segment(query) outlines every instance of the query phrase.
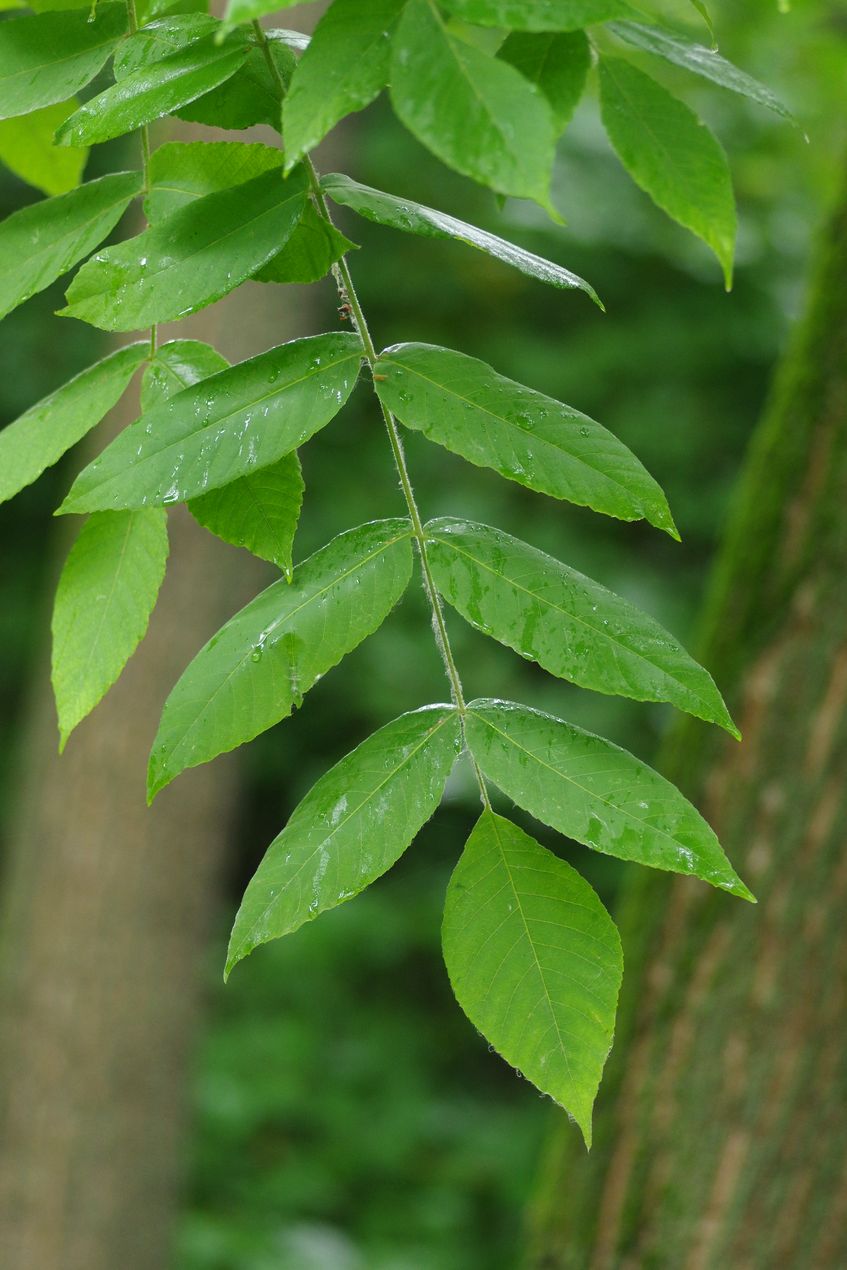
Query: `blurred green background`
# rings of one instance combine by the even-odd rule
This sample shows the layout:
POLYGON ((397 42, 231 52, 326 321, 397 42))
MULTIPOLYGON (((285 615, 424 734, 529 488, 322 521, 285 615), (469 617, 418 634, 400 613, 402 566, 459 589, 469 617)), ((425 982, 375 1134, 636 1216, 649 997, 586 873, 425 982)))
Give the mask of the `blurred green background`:
MULTIPOLYGON (((517 1262, 522 1220, 554 1111, 487 1048, 453 1002, 438 953, 440 909, 446 882, 475 812, 467 771, 455 771, 444 806, 400 864, 365 895, 247 960, 224 990, 219 981, 226 935, 243 886, 295 803, 324 770, 388 718, 447 694, 421 594, 414 589, 382 630, 311 691, 303 712, 251 745, 244 754, 242 806, 218 935, 208 953, 209 1023, 198 1044, 185 1202, 173 1259, 174 1270, 495 1270, 517 1262)), ((461 514, 511 530, 638 602, 690 644, 704 583, 745 448, 790 323, 800 308, 811 237, 829 191, 844 129, 844 6, 814 2, 781 14, 770 0, 713 6, 723 53, 769 83, 795 109, 803 129, 794 129, 748 103, 655 64, 651 70, 684 95, 716 129, 731 155, 741 217, 737 285, 728 297, 707 250, 668 222, 626 178, 609 151, 590 95, 562 142, 554 194, 568 227, 554 228, 537 209, 509 202, 501 211, 485 193, 442 169, 378 104, 346 129, 331 161, 367 183, 443 208, 559 260, 592 281, 607 305, 604 316, 581 295, 547 290, 460 246, 426 242, 342 218, 360 248, 352 263, 379 343, 411 339, 454 345, 596 417, 631 446, 666 489, 684 539, 681 546, 642 526, 626 526, 533 496, 410 435, 408 454, 424 515, 461 514)), ((74 457, 0 512, 3 552, 0 618, 0 744, 11 755, 25 705, 24 687, 47 629, 48 590, 57 565, 50 511, 74 469, 74 457)), ((364 387, 340 420, 310 443, 303 456, 308 495, 296 553, 301 558, 350 525, 401 511, 390 455, 364 387)), ((668 721, 664 710, 597 697, 559 683, 450 618, 450 630, 469 694, 513 697, 561 714, 650 758, 668 721)), ((0 412, 6 421, 97 356, 97 332, 52 318, 62 290, 57 286, 7 319, 0 348, 0 412)), ((612 905, 622 865, 581 851, 570 856, 612 905)), ((3 216, 34 195, 8 175, 0 187, 3 216)), ((323 284, 324 329, 336 323, 333 288, 323 284)), ((8 808, 10 762, 3 765, 0 810, 8 808)), ((681 0, 667 12, 688 22, 697 15, 681 0)), ((542 827, 532 827, 542 840, 563 849, 542 827)))

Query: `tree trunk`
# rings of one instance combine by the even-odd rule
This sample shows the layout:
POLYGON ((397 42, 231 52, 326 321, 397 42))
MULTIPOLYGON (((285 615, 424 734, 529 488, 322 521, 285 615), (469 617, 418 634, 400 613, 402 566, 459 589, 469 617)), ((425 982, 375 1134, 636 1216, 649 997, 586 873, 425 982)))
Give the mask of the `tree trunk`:
POLYGON ((694 722, 682 723, 665 751, 664 771, 698 802, 760 903, 751 907, 687 879, 668 879, 646 870, 630 879, 621 917, 627 964, 618 1035, 598 1108, 592 1155, 580 1154, 572 1128, 556 1134, 533 1214, 529 1264, 537 1270, 644 1270, 648 1267, 681 1270, 830 1270, 847 1265, 847 1053, 843 1029, 847 970, 847 419, 847 185, 828 227, 811 287, 809 310, 780 372, 754 443, 707 610, 703 657, 727 693, 745 737, 741 747, 694 722))
MULTIPOLYGON (((145 803, 145 762, 165 697, 184 667, 206 638, 261 585, 265 567, 208 535, 181 509, 171 517, 171 562, 148 636, 117 686, 71 739, 61 760, 46 663, 39 666, 20 778, 20 813, 7 842, 2 962, 4 998, 0 1014, 0 1136, 0 1264, 7 1270, 161 1270, 168 1264, 173 1213, 178 1200, 188 1066, 202 1000, 208 935, 237 792, 231 759, 185 774, 147 810, 145 803)), ((281 296, 299 327, 305 314, 301 295, 291 289, 255 286, 170 333, 207 339, 235 360, 297 333, 291 318, 280 320, 281 296)), ((132 401, 122 408, 123 423, 134 417, 132 401)))

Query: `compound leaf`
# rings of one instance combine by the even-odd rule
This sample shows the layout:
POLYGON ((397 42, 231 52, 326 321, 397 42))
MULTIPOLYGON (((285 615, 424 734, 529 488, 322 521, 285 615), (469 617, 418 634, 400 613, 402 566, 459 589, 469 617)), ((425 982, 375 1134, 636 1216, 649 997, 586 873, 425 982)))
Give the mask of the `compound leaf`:
POLYGON ((361 341, 353 334, 335 333, 292 341, 201 380, 145 412, 80 474, 59 511, 65 513, 164 505, 196 497, 270 464, 291 452, 332 419, 350 395, 358 377, 362 354, 361 341))
POLYGON ((295 810, 284 830, 272 843, 246 891, 233 928, 228 952, 226 973, 259 945, 292 932, 308 921, 361 892, 398 860, 439 804, 447 778, 461 746, 461 729, 456 712, 450 706, 429 706, 394 720, 361 744, 318 781, 295 810))
POLYGON ((149 347, 146 341, 120 349, 86 370, 39 402, 0 432, 0 503, 6 501, 35 480, 94 427, 120 399, 136 370, 146 359, 149 347))
POLYGON ((496 528, 443 517, 427 524, 428 553, 436 583, 446 600, 473 625, 554 674, 586 688, 643 701, 665 701, 738 735, 712 677, 688 655, 682 646, 652 618, 596 582, 496 528))
POLYGON ((67 307, 60 313, 82 319, 105 330, 131 330, 184 317, 203 308, 235 289, 277 254, 293 231, 305 207, 306 179, 301 169, 284 181, 280 173, 273 170, 235 187, 196 200, 133 239, 100 252, 78 272, 67 293, 67 307))
POLYGON ((97 513, 86 521, 64 565, 57 590, 52 623, 53 636, 52 677, 63 749, 72 730, 99 702, 118 677, 144 635, 164 576, 168 551, 167 514, 161 509, 97 513))
POLYGON ((286 145, 286 164, 288 169, 315 147, 342 118, 369 105, 386 85, 389 76, 391 37, 406 0, 370 0, 364 7, 359 0, 336 0, 319 21, 308 47, 294 73, 283 107, 283 129, 286 145))
POLYGON ((557 132, 561 133, 569 122, 584 90, 591 59, 589 43, 583 30, 564 33, 531 33, 517 31, 510 34, 500 49, 497 56, 510 64, 541 91, 552 110, 557 132))
POLYGON ((407 521, 396 519, 367 524, 343 533, 295 569, 293 580, 274 583, 224 625, 188 666, 167 700, 150 759, 148 791, 151 798, 183 770, 205 762, 249 740, 289 715, 314 683, 381 625, 408 585, 412 567, 411 528, 407 521))
POLYGON ((733 870, 710 826, 673 785, 626 751, 601 738, 547 714, 508 702, 481 700, 470 704, 466 727, 467 744, 483 773, 503 792, 538 819, 576 841, 603 853, 656 868, 692 875, 746 900, 754 898, 733 870))
POLYGON ((200 524, 226 542, 246 549, 280 568, 289 580, 292 573, 293 545, 303 500, 304 484, 299 459, 295 451, 283 456, 279 461, 240 478, 224 487, 190 501, 189 509, 200 524))
POLYGON ((510 66, 449 33, 432 0, 409 0, 399 23, 393 43, 391 94, 394 110, 409 130, 447 165, 502 194, 532 199, 549 208, 549 189, 554 156, 554 131, 551 111, 541 93, 510 66))
POLYGON ((332 174, 323 178, 321 184, 324 191, 335 203, 348 207, 365 219, 403 231, 437 239, 455 240, 477 249, 517 269, 524 274, 561 289, 582 289, 602 308, 596 293, 589 283, 569 270, 521 248, 495 235, 432 208, 382 192, 361 184, 342 174, 332 174))
POLYGON ((481 361, 450 350, 423 344, 401 344, 383 351, 375 368, 375 386, 381 399, 400 421, 477 465, 489 467, 527 487, 624 520, 646 519, 653 525, 677 536, 663 493, 632 453, 605 428, 576 410, 503 377, 481 361))
POLYGON ((445 902, 442 938, 445 961, 456 998, 472 1023, 505 1059, 573 1116, 590 1147, 592 1109, 611 1042, 623 967, 621 944, 615 925, 591 886, 573 869, 505 818, 486 810, 475 827, 451 878, 445 902))
POLYGON ((126 5, 119 3, 98 4, 92 21, 88 9, 36 14, 4 21, 0 25, 0 119, 23 115, 70 98, 96 75, 127 30, 128 20, 126 5))
POLYGON ((736 227, 736 214, 730 171, 725 152, 715 137, 688 107, 642 71, 621 59, 604 57, 600 61, 601 110, 603 122, 613 146, 629 175, 667 214, 705 241, 721 263, 727 288, 731 286, 736 227))
POLYGON ((140 173, 115 173, 91 181, 65 194, 27 206, 7 217, 0 225, 0 318, 35 294, 43 290, 92 251, 112 230, 133 198, 141 191, 143 181, 140 173))

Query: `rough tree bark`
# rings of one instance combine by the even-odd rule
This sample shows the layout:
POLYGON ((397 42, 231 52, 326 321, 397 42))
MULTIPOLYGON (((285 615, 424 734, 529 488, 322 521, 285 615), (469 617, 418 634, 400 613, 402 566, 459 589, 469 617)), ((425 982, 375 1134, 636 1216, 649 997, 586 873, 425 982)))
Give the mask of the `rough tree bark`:
MULTIPOLYGON (((46 663, 39 665, 20 780, 20 814, 7 839, 2 920, 0 1038, 0 1262, 5 1270, 161 1270, 168 1264, 172 1222, 178 1197, 189 1062, 202 999, 207 940, 236 794, 233 767, 227 759, 185 775, 147 810, 144 791, 146 756, 167 691, 204 640, 263 583, 264 567, 203 532, 181 508, 171 519, 171 557, 166 581, 146 639, 117 686, 71 739, 61 760, 46 663)), ((205 338, 235 360, 303 331, 312 302, 296 290, 279 288, 255 286, 165 335, 205 338)), ((135 415, 131 402, 123 409, 124 423, 135 415)))
POLYGON ((528 1263, 537 1270, 784 1270, 830 1270, 847 1264, 847 1062, 843 1028, 847 974, 847 287, 847 182, 823 240, 811 287, 809 309, 780 371, 752 449, 707 611, 703 656, 729 697, 745 737, 740 747, 695 723, 683 723, 664 753, 663 769, 699 803, 760 903, 749 907, 685 879, 668 880, 647 871, 633 879, 621 912, 628 966, 615 1049, 597 1113, 593 1153, 581 1155, 572 1131, 556 1137, 537 1200, 528 1263))

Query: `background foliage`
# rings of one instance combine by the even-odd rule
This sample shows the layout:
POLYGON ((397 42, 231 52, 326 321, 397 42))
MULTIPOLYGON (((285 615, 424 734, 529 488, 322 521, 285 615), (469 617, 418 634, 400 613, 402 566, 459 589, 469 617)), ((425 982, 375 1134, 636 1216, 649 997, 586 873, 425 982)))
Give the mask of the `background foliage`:
MULTIPOLYGON (((740 193, 741 233, 736 291, 729 300, 719 289, 704 251, 663 219, 612 162, 592 102, 581 108, 561 149, 554 196, 567 217, 567 264, 594 282, 608 306, 605 317, 587 304, 569 303, 474 254, 357 225, 360 286, 377 335, 453 344, 605 421, 663 482, 673 507, 685 510, 682 548, 645 529, 619 526, 535 499, 483 472, 461 469, 468 517, 521 527, 522 535, 647 608, 684 639, 740 459, 789 320, 797 310, 810 229, 825 195, 834 115, 843 91, 843 59, 835 36, 846 17, 835 5, 807 5, 780 17, 766 0, 755 0, 741 17, 728 6, 715 10, 725 53, 776 86, 800 116, 812 142, 741 101, 705 89, 696 103, 727 143, 740 193)), ((549 1113, 543 1102, 490 1056, 453 1003, 437 952, 438 918, 446 880, 467 827, 471 793, 458 772, 445 810, 394 872, 364 896, 249 960, 225 993, 216 985, 229 910, 209 962, 214 1021, 198 1055, 196 1126, 185 1217, 174 1263, 178 1270, 363 1267, 492 1267, 513 1265, 521 1217, 549 1113)), ((427 613, 414 587, 391 623, 352 656, 347 673, 311 691, 309 720, 285 723, 244 752, 247 792, 233 859, 231 909, 270 838, 316 777, 385 719, 443 692, 437 654, 417 638, 427 613)), ((0 513, 4 552, 0 625, 3 751, 9 753, 35 630, 44 631, 44 597, 53 559, 47 512, 67 485, 69 472, 63 466, 0 513)), ((443 170, 379 106, 345 135, 360 180, 447 208, 555 257, 564 241, 534 210, 508 203, 502 216, 485 193, 443 170)), ((551 680, 456 621, 451 626, 471 696, 496 691, 584 723, 649 759, 663 727, 665 711, 592 696, 551 680)), ((298 542, 301 558, 370 513, 371 484, 390 485, 389 454, 360 394, 360 412, 317 439, 305 454, 306 484, 323 492, 307 503, 298 542)), ((98 334, 74 322, 63 325, 62 340, 44 338, 45 324, 61 300, 58 286, 7 318, 0 360, 4 422, 100 353, 98 334)), ((409 448, 425 515, 448 514, 460 462, 410 435, 409 448)), ((608 903, 614 896, 619 864, 582 852, 580 866, 608 903)), ((28 189, 9 177, 1 188, 4 213, 30 200, 28 189)), ((95 149, 89 177, 112 165, 95 149)), ((325 322, 331 321, 335 295, 324 285, 325 322)))

